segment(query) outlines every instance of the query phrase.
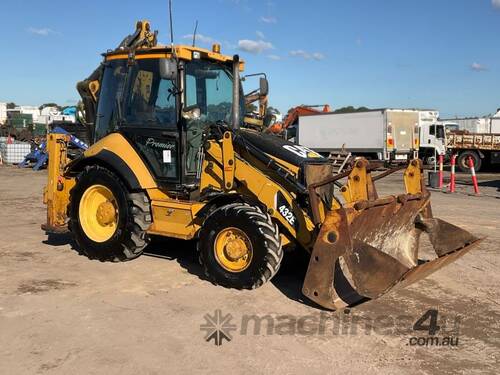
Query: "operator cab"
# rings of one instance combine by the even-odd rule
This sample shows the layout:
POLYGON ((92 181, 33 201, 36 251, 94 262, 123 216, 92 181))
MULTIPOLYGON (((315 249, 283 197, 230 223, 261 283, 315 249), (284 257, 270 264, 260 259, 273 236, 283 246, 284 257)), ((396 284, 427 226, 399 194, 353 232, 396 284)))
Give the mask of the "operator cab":
MULTIPOLYGON (((232 59, 206 50, 190 47, 175 47, 176 55, 171 54, 171 48, 164 47, 145 50, 137 50, 133 57, 118 51, 106 54, 97 111, 94 141, 96 142, 112 132, 121 132, 138 152, 159 184, 171 190, 194 190, 199 182, 203 150, 204 135, 210 125, 218 122, 231 123, 232 116, 233 86, 232 59), (208 57, 216 55, 217 59, 208 57)), ((240 86, 240 112, 244 110, 244 98, 240 86)), ((238 117, 243 119, 243 112, 238 117)))

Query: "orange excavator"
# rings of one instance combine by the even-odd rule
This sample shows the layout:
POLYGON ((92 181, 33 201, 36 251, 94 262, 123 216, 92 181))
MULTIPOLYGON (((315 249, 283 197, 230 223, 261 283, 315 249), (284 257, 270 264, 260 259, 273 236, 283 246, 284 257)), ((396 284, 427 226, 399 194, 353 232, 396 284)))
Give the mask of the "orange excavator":
POLYGON ((301 105, 290 108, 285 117, 284 121, 275 123, 269 126, 264 132, 269 133, 281 135, 291 126, 297 123, 300 116, 305 116, 331 112, 331 107, 327 104, 320 105, 301 105), (321 110, 317 108, 322 108, 321 110))

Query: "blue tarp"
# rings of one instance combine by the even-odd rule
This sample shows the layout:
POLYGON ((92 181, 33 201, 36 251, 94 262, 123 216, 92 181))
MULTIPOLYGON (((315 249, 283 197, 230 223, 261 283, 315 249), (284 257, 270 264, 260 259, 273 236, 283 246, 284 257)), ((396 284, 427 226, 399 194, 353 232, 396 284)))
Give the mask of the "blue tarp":
POLYGON ((68 116, 72 115, 76 115, 76 107, 69 107, 65 109, 62 112, 62 114, 68 116))

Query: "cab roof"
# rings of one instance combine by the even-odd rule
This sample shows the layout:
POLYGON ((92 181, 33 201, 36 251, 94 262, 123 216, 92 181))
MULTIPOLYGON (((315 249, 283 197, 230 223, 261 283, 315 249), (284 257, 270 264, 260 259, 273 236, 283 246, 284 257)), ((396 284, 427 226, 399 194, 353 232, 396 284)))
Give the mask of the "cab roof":
MULTIPOLYGON (((103 54, 105 61, 109 61, 121 59, 127 59, 132 56, 137 59, 171 58, 173 55, 171 46, 160 45, 148 48, 139 48, 131 50, 126 48, 109 51, 103 54)), ((225 55, 220 53, 220 46, 214 44, 212 50, 205 49, 203 48, 184 45, 174 45, 173 48, 175 54, 179 59, 189 61, 194 59, 211 60, 228 63, 233 61, 233 56, 225 55)), ((240 59, 240 71, 244 71, 244 61, 240 59)))

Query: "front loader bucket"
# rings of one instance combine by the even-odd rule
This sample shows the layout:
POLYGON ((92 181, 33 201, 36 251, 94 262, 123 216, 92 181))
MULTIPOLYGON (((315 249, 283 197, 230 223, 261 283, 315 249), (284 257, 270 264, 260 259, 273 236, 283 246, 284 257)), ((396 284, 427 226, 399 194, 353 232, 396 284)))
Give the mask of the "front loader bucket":
POLYGON ((325 308, 337 309, 358 304, 367 300, 377 298, 395 287, 406 286, 425 277, 455 260, 469 251, 481 240, 464 230, 432 216, 429 199, 430 195, 425 189, 421 176, 420 163, 412 163, 405 172, 407 194, 378 198, 365 160, 350 172, 348 183, 342 190, 348 202, 327 212, 314 246, 303 286, 303 293, 309 298, 325 308), (435 259, 425 261, 419 258, 419 239, 423 231, 427 234, 435 253, 435 259), (365 185, 365 189, 359 189, 355 182, 365 185), (349 202, 349 198, 353 196, 358 199, 349 202))

